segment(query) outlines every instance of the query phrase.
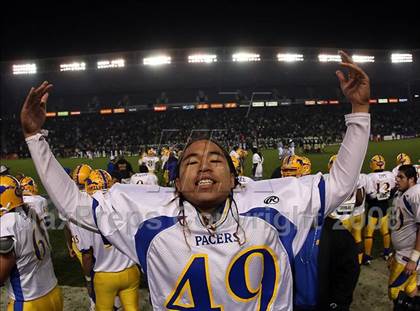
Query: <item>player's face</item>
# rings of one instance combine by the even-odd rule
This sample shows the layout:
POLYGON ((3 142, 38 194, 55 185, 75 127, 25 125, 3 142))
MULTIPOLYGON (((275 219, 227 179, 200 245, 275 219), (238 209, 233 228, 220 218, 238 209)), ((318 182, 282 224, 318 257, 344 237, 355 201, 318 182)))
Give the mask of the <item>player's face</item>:
POLYGON ((234 186, 234 176, 230 171, 227 160, 219 146, 207 140, 201 140, 193 143, 185 150, 180 165, 180 176, 176 181, 177 190, 182 193, 185 199, 201 210, 206 210, 214 208, 218 206, 226 200, 231 190, 234 186))
POLYGON ((403 172, 399 171, 396 177, 396 185, 398 189, 398 190, 402 191, 406 191, 409 187, 409 180, 403 172))

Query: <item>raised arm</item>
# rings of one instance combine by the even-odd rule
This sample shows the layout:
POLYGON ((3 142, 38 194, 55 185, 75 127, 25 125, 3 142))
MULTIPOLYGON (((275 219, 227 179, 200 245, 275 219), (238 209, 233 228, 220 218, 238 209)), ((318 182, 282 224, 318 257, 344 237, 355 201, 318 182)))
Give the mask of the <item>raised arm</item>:
POLYGON ((341 71, 336 72, 342 90, 347 99, 352 103, 352 114, 345 116, 347 128, 346 134, 340 148, 336 159, 328 177, 326 185, 326 216, 340 205, 354 191, 367 149, 370 132, 370 120, 369 109, 370 87, 369 79, 365 72, 353 62, 351 58, 341 50, 340 53, 343 62, 340 65, 348 70, 347 76, 341 71))
POLYGON ((41 129, 46 119, 46 105, 52 85, 45 81, 36 89, 32 87, 23 105, 20 117, 24 136, 28 145, 31 156, 41 181, 49 195, 52 201, 59 211, 69 219, 73 220, 92 230, 97 230, 92 214, 92 199, 88 194, 80 192, 75 183, 73 182, 53 155, 45 138, 41 133, 41 129))

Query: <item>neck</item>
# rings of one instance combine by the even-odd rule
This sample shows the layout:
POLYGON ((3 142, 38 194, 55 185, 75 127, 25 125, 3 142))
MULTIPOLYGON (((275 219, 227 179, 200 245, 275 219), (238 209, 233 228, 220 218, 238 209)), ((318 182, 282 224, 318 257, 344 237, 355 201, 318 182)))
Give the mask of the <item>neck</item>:
POLYGON ((226 205, 226 201, 223 202, 213 207, 205 208, 201 207, 197 207, 195 206, 196 209, 200 214, 203 220, 203 221, 206 225, 211 224, 218 222, 221 218, 223 214, 224 209, 226 205))

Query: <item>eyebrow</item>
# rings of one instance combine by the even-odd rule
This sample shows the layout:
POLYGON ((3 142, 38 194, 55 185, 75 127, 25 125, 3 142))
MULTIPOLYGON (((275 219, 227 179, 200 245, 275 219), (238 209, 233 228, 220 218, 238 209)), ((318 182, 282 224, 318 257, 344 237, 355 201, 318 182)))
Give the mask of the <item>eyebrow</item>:
MULTIPOLYGON (((191 157, 198 156, 200 155, 197 153, 191 153, 189 154, 183 158, 182 157, 181 163, 182 163, 186 160, 191 157)), ((207 153, 209 154, 207 155, 215 155, 224 157, 222 153, 218 151, 211 151, 207 153)))

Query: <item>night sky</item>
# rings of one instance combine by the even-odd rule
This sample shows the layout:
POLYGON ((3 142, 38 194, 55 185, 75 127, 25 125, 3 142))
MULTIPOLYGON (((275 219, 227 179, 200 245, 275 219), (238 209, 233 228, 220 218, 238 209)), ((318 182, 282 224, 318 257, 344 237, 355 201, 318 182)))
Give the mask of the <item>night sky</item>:
POLYGON ((239 4, 204 1, 180 5, 181 1, 172 1, 168 3, 154 1, 152 6, 133 1, 129 2, 117 1, 113 4, 104 2, 92 3, 88 1, 72 1, 53 4, 46 2, 34 2, 29 5, 22 2, 15 2, 14 8, 1 10, 2 33, 1 38, 1 60, 6 61, 146 49, 227 46, 278 46, 386 49, 409 49, 420 48, 420 20, 414 8, 414 1, 405 2, 399 1, 392 5, 377 2, 370 4, 354 1, 319 2, 308 5, 303 1, 288 2, 284 1, 276 1, 277 5, 260 2, 238 2, 239 4), (398 7, 399 3, 405 7, 398 7))

